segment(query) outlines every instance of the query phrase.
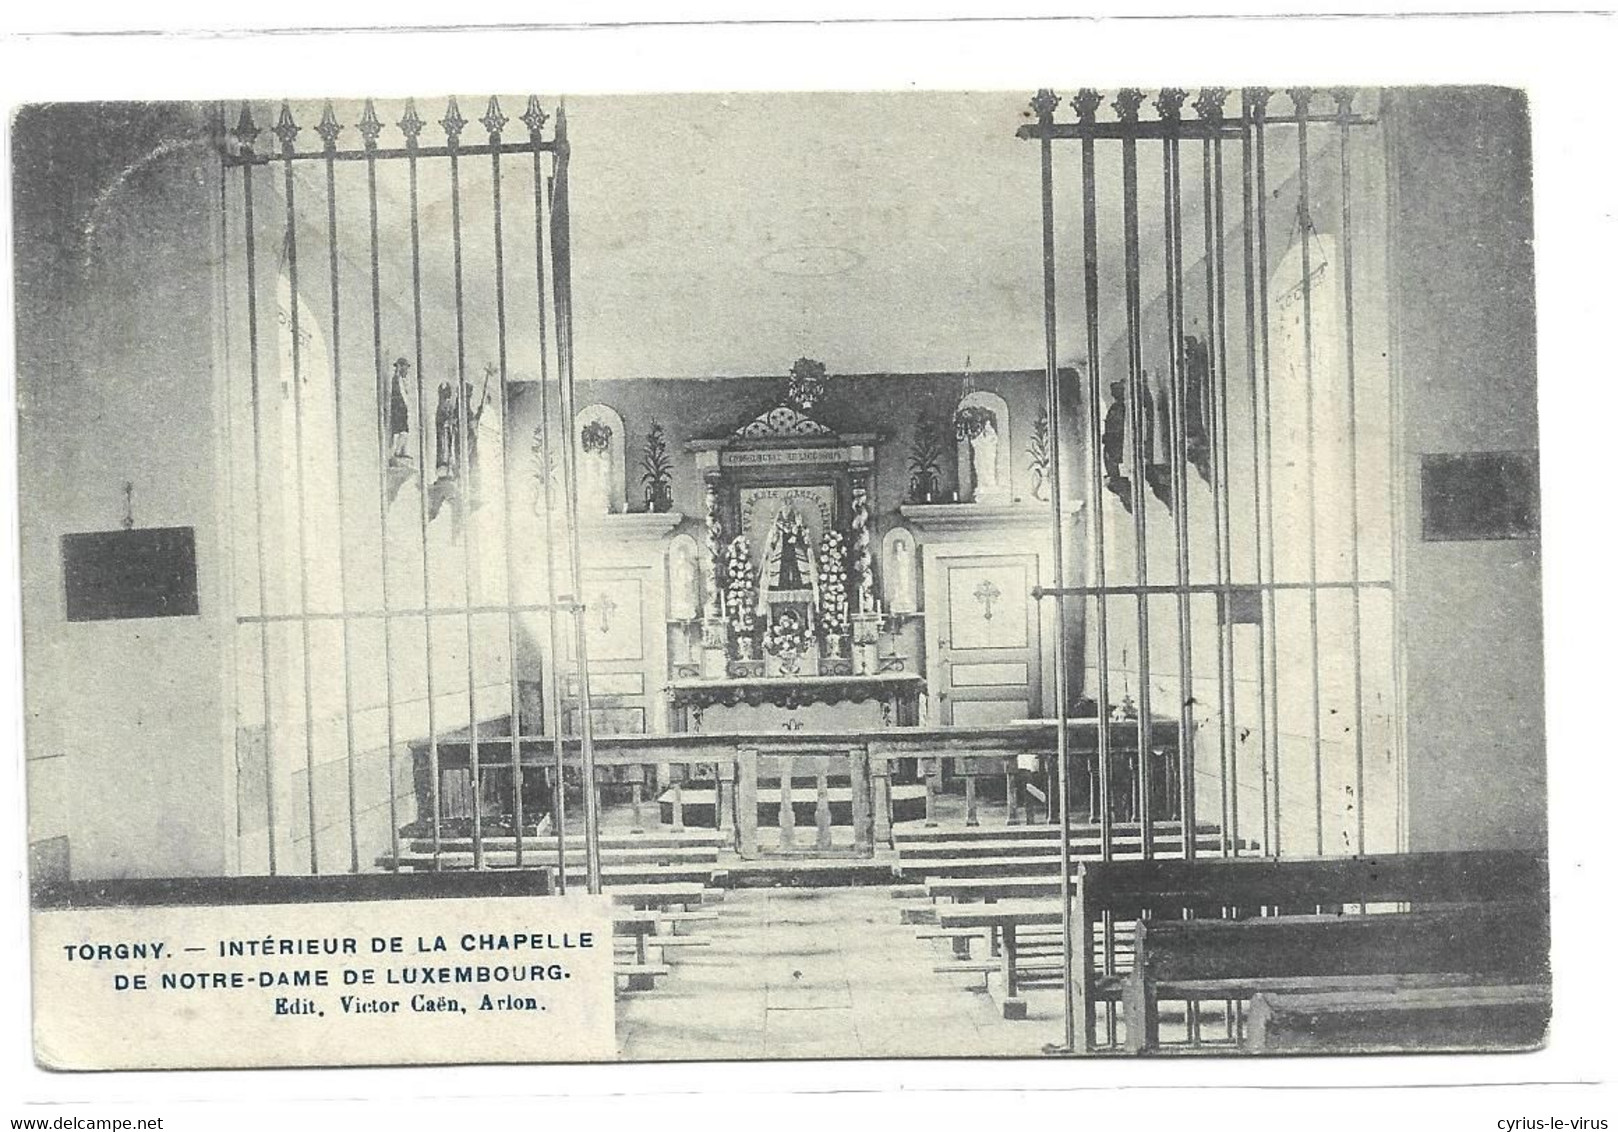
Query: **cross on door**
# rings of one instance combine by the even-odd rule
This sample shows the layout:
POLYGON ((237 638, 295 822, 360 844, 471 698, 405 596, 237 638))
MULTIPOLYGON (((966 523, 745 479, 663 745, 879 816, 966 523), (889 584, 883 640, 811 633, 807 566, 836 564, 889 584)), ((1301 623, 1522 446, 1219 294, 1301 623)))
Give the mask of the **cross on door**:
POLYGON ((973 596, 983 605, 983 616, 986 621, 992 620, 994 603, 1002 596, 1000 588, 988 579, 983 579, 973 591, 973 596))
POLYGON ((610 622, 612 613, 618 608, 618 604, 611 598, 610 594, 603 592, 598 598, 596 605, 600 613, 600 632, 604 635, 610 633, 610 622))

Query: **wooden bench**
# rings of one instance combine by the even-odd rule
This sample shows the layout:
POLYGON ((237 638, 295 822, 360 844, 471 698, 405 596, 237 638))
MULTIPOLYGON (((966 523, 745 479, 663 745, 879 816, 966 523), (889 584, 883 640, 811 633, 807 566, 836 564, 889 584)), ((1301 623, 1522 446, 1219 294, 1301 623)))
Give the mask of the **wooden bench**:
POLYGON ((992 904, 966 905, 940 909, 938 919, 942 929, 987 929, 1000 935, 1000 967, 1003 983, 1002 1016, 1008 1019, 1026 1018, 1027 1003, 1020 995, 1020 989, 1027 981, 1026 972, 1019 967, 1018 931, 1037 925, 1061 924, 1062 915, 1059 903, 1048 901, 1007 902, 992 904))
MULTIPOLYGON (((1123 996, 1128 1052, 1150 1052, 1159 1046, 1158 1004, 1160 1000, 1240 1002, 1258 993, 1311 993, 1459 982, 1529 982, 1547 977, 1548 933, 1544 902, 1511 900, 1405 913, 1190 921, 1142 920, 1135 929, 1133 970, 1124 981, 1123 996)), ((1193 1013, 1188 1009, 1188 1024, 1194 1037, 1193 1013)))
POLYGON ((671 882, 664 883, 629 884, 615 885, 604 890, 615 903, 642 910, 656 908, 686 911, 700 907, 710 894, 703 884, 694 882, 671 882))
POLYGON ((1260 992, 1252 1000, 1246 1049, 1255 1053, 1290 1053, 1536 1049, 1542 1042, 1550 1020, 1550 988, 1542 984, 1435 988, 1403 988, 1312 993, 1260 992))
MULTIPOLYGON (((1544 901, 1548 892, 1548 871, 1543 854, 1519 851, 1470 851, 1464 852, 1400 854, 1346 858, 1264 859, 1245 858, 1124 860, 1080 863, 1075 870, 1078 886, 1074 923, 1075 939, 1091 942, 1110 925, 1143 919, 1243 918, 1267 909, 1275 913, 1316 912, 1350 905, 1409 904, 1419 908, 1444 904, 1500 901, 1544 901)), ((1079 963, 1078 995, 1086 1051, 1097 1049, 1096 1006, 1100 998, 1120 995, 1122 988, 1110 971, 1079 963)))
MULTIPOLYGON (((924 883, 924 891, 931 899, 959 903, 1008 899, 1056 898, 1060 893, 1061 883, 1059 875, 1052 874, 1047 876, 1032 876, 960 878, 929 877, 924 883)), ((1076 879, 1071 887, 1076 891, 1077 885, 1076 879)))

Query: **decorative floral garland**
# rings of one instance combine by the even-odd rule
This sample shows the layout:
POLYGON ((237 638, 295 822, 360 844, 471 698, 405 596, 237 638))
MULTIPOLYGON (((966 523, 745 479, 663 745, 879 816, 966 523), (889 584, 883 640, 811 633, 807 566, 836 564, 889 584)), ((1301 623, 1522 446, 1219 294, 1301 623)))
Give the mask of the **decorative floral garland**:
POLYGON ((970 405, 958 409, 955 418, 957 440, 969 441, 980 437, 995 424, 994 413, 980 406, 970 405))
POLYGON ((821 538, 818 567, 818 576, 820 604, 818 612, 821 631, 825 635, 846 633, 849 622, 849 609, 846 566, 847 552, 845 541, 841 531, 829 528, 821 538))
POLYGON ((771 619, 763 639, 763 648, 768 653, 779 658, 797 656, 807 652, 813 647, 813 635, 809 625, 794 609, 786 609, 771 619))
POLYGON ((580 445, 583 451, 590 453, 606 452, 611 444, 613 433, 611 427, 602 421, 590 421, 580 430, 580 445))
POLYGON ((745 535, 737 535, 731 541, 726 552, 726 574, 727 612, 733 629, 738 636, 750 636, 754 631, 757 578, 749 544, 745 535))

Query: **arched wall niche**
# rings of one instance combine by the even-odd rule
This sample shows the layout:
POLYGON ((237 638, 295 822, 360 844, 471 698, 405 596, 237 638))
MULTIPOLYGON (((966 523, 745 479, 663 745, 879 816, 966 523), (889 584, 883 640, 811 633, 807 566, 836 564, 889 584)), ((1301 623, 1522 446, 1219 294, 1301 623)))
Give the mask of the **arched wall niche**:
POLYGON ((578 461, 579 507, 581 518, 623 513, 626 505, 625 431, 621 416, 611 407, 601 404, 593 404, 582 409, 576 414, 573 435, 578 461))
POLYGON ((964 395, 957 404, 954 418, 957 443, 957 461, 962 495, 966 501, 977 503, 1009 502, 1012 498, 1011 423, 1006 401, 996 393, 984 390, 975 390, 964 395))

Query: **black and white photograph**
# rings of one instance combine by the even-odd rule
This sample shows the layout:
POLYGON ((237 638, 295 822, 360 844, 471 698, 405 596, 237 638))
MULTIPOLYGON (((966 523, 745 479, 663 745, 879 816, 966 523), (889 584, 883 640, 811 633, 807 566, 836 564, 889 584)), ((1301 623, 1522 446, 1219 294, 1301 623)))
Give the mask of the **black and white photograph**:
POLYGON ((1294 58, 1279 82, 1206 67, 1087 86, 1082 61, 1015 86, 584 92, 398 73, 374 95, 244 74, 233 96, 28 101, 9 107, 21 697, 33 1059, 46 1071, 900 1059, 1084 1065, 1297 1064, 1370 1054, 1487 1054, 1509 1076, 1554 1042, 1569 983, 1551 959, 1562 907, 1552 896, 1539 406, 1543 369, 1536 257, 1538 106, 1524 84, 1432 82, 1344 85, 1345 67, 1294 58))

